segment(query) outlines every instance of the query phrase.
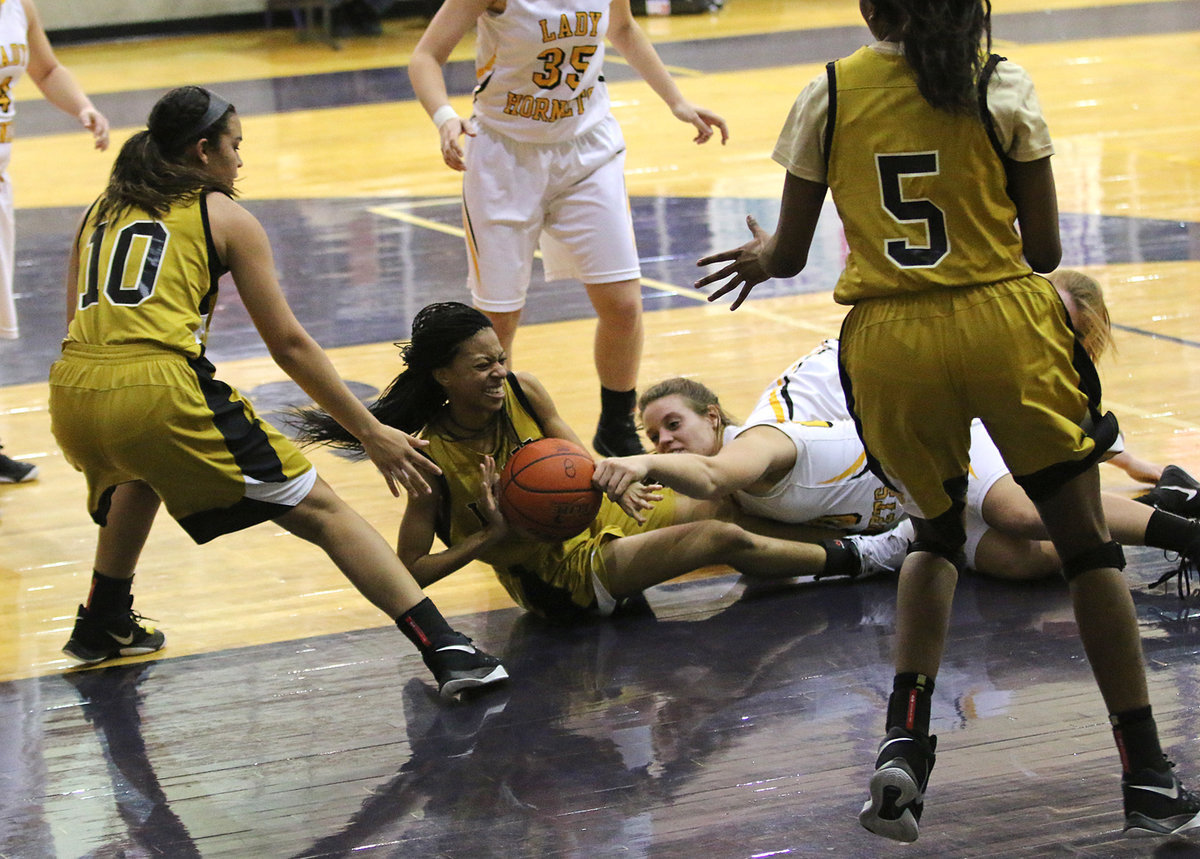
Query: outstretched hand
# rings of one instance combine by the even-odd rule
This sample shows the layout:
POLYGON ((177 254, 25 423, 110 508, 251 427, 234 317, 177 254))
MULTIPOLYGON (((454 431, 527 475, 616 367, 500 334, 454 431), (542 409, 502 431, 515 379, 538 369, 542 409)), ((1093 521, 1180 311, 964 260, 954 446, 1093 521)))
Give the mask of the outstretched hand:
POLYGON ((599 488, 627 514, 641 524, 645 522, 644 511, 650 510, 662 497, 660 484, 644 483, 648 473, 648 465, 644 456, 639 456, 604 458, 597 462, 592 483, 599 488))
POLYGON ((431 460, 417 451, 430 443, 426 440, 419 439, 392 427, 383 426, 377 435, 361 440, 364 451, 384 477, 389 489, 394 496, 399 496, 398 483, 411 495, 425 495, 431 492, 429 480, 441 474, 440 468, 431 460))
POLYGON ((771 277, 764 267, 762 257, 770 236, 758 223, 753 216, 747 215, 746 222, 753 236, 749 242, 738 248, 703 257, 696 262, 699 267, 722 262, 730 262, 726 266, 695 281, 694 288, 701 288, 727 278, 726 282, 709 295, 708 300, 713 301, 740 287, 740 292, 731 305, 730 310, 736 310, 749 295, 753 287, 771 277))

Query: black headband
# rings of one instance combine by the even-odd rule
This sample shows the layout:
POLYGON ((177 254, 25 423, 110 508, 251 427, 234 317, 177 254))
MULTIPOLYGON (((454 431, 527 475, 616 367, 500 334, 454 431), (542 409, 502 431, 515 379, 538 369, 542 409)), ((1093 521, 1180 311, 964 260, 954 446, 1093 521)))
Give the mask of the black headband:
POLYGON ((230 109, 231 104, 213 92, 206 90, 209 97, 208 107, 202 116, 186 130, 175 135, 171 143, 171 148, 185 143, 210 127, 220 119, 230 109))

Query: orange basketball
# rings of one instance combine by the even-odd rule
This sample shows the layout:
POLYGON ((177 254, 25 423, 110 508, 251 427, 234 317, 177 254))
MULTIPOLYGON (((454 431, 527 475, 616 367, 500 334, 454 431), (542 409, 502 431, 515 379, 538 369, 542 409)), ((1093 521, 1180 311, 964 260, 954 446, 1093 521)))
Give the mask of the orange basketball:
POLYGON ((499 507, 507 522, 512 526, 542 541, 560 542, 579 534, 593 521, 601 505, 601 492, 591 484, 595 463, 586 451, 572 442, 555 438, 543 438, 523 445, 506 462, 500 478, 499 507))

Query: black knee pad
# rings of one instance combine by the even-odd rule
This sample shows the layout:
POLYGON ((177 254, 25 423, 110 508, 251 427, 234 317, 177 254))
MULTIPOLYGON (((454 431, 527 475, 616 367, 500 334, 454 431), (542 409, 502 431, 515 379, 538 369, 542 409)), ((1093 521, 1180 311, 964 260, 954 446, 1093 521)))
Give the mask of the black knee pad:
POLYGON ((954 506, 948 513, 931 520, 913 518, 915 538, 910 545, 908 552, 928 552, 939 556, 951 563, 960 574, 966 569, 965 544, 966 537, 963 524, 961 507, 954 506))
POLYGON ((1124 554, 1120 544, 1113 540, 1087 550, 1083 551, 1064 561, 1062 573, 1065 580, 1069 582, 1080 575, 1094 569, 1109 568, 1123 570, 1126 564, 1124 554))
POLYGON ((939 556, 951 563, 959 574, 963 573, 967 567, 964 545, 954 547, 943 544, 932 543, 916 540, 911 543, 908 550, 910 554, 916 552, 928 552, 939 556))

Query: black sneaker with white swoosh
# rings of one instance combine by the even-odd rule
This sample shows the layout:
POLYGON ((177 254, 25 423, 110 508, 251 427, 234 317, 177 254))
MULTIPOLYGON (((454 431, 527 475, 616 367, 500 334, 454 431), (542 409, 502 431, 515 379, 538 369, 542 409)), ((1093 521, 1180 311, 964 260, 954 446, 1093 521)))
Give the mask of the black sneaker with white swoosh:
POLYGON ((1186 471, 1177 465, 1167 465, 1153 489, 1134 499, 1140 502, 1187 518, 1200 518, 1200 483, 1186 471))
POLYGON ((165 635, 155 628, 142 625, 144 618, 131 609, 133 599, 130 595, 124 611, 102 615, 90 611, 83 606, 79 606, 75 624, 70 638, 62 649, 66 655, 83 664, 94 664, 105 660, 123 656, 145 655, 160 650, 165 644, 165 635))
POLYGON ((1123 778, 1122 787, 1126 821, 1123 834, 1132 837, 1157 837, 1178 834, 1200 827, 1200 797, 1183 787, 1168 761, 1169 768, 1165 771, 1146 769, 1123 778))
POLYGON ((509 675, 499 659, 477 648, 467 636, 454 632, 450 640, 444 641, 431 647, 423 653, 424 662, 433 673, 442 698, 449 699, 461 692, 486 686, 506 680, 509 675))
POLYGON ((859 816, 860 824, 871 832, 896 841, 910 843, 917 840, 925 793, 930 773, 935 763, 936 737, 908 731, 899 727, 892 727, 881 743, 876 761, 876 769, 869 783, 870 798, 863 806, 859 816))

